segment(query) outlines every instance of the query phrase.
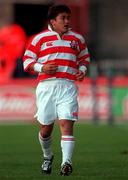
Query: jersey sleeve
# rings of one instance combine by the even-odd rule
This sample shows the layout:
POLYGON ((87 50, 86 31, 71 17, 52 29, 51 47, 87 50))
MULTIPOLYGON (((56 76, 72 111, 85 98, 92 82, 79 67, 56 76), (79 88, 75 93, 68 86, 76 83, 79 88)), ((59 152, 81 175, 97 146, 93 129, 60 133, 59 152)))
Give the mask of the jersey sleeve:
POLYGON ((23 66, 25 71, 28 71, 30 66, 33 64, 33 65, 37 62, 39 50, 40 48, 40 43, 37 39, 36 36, 30 40, 27 45, 27 47, 24 54, 23 59, 23 66))
POLYGON ((90 54, 89 54, 87 46, 83 37, 81 36, 79 44, 79 51, 80 49, 78 56, 78 62, 79 66, 84 65, 86 66, 87 65, 90 63, 90 54))

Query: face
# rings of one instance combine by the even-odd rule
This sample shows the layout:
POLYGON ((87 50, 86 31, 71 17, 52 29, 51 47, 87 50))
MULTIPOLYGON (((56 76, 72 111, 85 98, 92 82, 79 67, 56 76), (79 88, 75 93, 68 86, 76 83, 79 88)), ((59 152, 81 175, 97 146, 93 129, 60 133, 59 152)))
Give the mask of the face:
POLYGON ((60 13, 56 18, 51 20, 51 23, 54 31, 55 31, 61 35, 65 33, 69 30, 70 24, 70 14, 63 12, 65 13, 60 13))

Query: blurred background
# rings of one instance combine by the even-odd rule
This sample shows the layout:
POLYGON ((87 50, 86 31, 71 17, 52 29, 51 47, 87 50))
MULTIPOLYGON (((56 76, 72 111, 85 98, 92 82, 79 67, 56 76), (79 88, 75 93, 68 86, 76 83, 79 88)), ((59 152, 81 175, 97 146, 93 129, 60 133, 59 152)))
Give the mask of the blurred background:
POLYGON ((83 121, 102 122, 112 123, 115 122, 124 122, 128 120, 128 40, 128 25, 127 21, 128 13, 127 9, 128 7, 128 1, 124 0, 113 0, 109 1, 105 0, 38 0, 0 0, 0 121, 4 122, 9 121, 33 121, 33 116, 36 110, 35 101, 35 95, 34 91, 37 83, 36 80, 36 75, 23 72, 22 58, 25 48, 26 42, 34 36, 37 33, 41 31, 47 27, 47 13, 49 6, 55 3, 66 3, 72 9, 72 26, 74 30, 82 34, 85 38, 91 57, 91 63, 89 68, 87 77, 83 83, 78 83, 80 90, 79 97, 78 97, 80 105, 80 117, 83 121))

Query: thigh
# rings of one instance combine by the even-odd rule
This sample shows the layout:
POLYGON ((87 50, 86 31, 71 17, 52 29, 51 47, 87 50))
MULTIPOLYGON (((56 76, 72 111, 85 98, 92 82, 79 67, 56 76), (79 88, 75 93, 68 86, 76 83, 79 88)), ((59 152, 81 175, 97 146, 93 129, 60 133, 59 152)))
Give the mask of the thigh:
POLYGON ((64 119, 66 119, 76 121, 78 118, 78 107, 77 94, 78 93, 77 90, 76 84, 75 86, 74 84, 70 86, 66 89, 61 89, 62 92, 61 93, 62 95, 57 106, 57 110, 58 118, 59 120, 64 119))
POLYGON ((48 125, 53 123, 56 118, 56 107, 54 99, 53 94, 54 89, 49 85, 45 86, 46 85, 42 85, 43 83, 37 87, 36 93, 36 97, 37 111, 36 115, 37 119, 41 124, 48 125))

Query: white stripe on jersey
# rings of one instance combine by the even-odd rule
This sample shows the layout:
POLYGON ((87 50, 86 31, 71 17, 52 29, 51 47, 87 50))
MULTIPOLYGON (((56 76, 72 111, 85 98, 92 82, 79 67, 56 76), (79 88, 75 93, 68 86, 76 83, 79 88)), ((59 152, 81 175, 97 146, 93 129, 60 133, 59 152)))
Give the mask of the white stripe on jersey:
POLYGON ((31 44, 34 46, 39 42, 41 38, 50 36, 55 35, 55 31, 45 31, 47 32, 43 32, 38 35, 33 38, 35 39, 33 39, 31 44))
POLYGON ((28 56, 36 59, 37 57, 37 55, 33 52, 29 50, 26 50, 25 52, 25 56, 28 56))
MULTIPOLYGON (((57 72, 64 72, 74 75, 77 73, 77 69, 75 68, 70 67, 66 66, 58 66, 57 72)), ((39 73, 40 75, 44 73, 39 73)))
POLYGON ((71 48, 71 41, 57 40, 55 41, 50 41, 43 44, 41 46, 40 50, 44 50, 45 48, 45 50, 49 48, 47 45, 47 43, 51 42, 52 44, 51 48, 54 47, 54 48, 57 47, 67 47, 71 48))
POLYGON ((85 43, 85 39, 82 37, 83 36, 75 32, 71 31, 70 32, 69 30, 68 35, 73 35, 78 38, 81 42, 82 44, 85 43))
POLYGON ((89 62, 90 62, 90 57, 86 58, 86 61, 89 62))
POLYGON ((83 50, 82 50, 78 56, 78 58, 80 58, 85 55, 88 54, 88 49, 87 48, 83 50))
POLYGON ((76 68, 74 68, 66 66, 58 66, 58 68, 57 72, 65 72, 70 74, 75 75, 77 71, 76 68))
POLYGON ((29 65, 30 64, 34 62, 37 62, 33 59, 27 59, 23 62, 24 68, 25 70, 29 65))
POLYGON ((58 53, 52 53, 54 54, 49 54, 40 58, 38 58, 37 62, 44 63, 48 61, 49 60, 53 60, 57 59, 68 60, 75 62, 76 62, 76 56, 72 54, 66 53, 62 53, 56 54, 58 53))

